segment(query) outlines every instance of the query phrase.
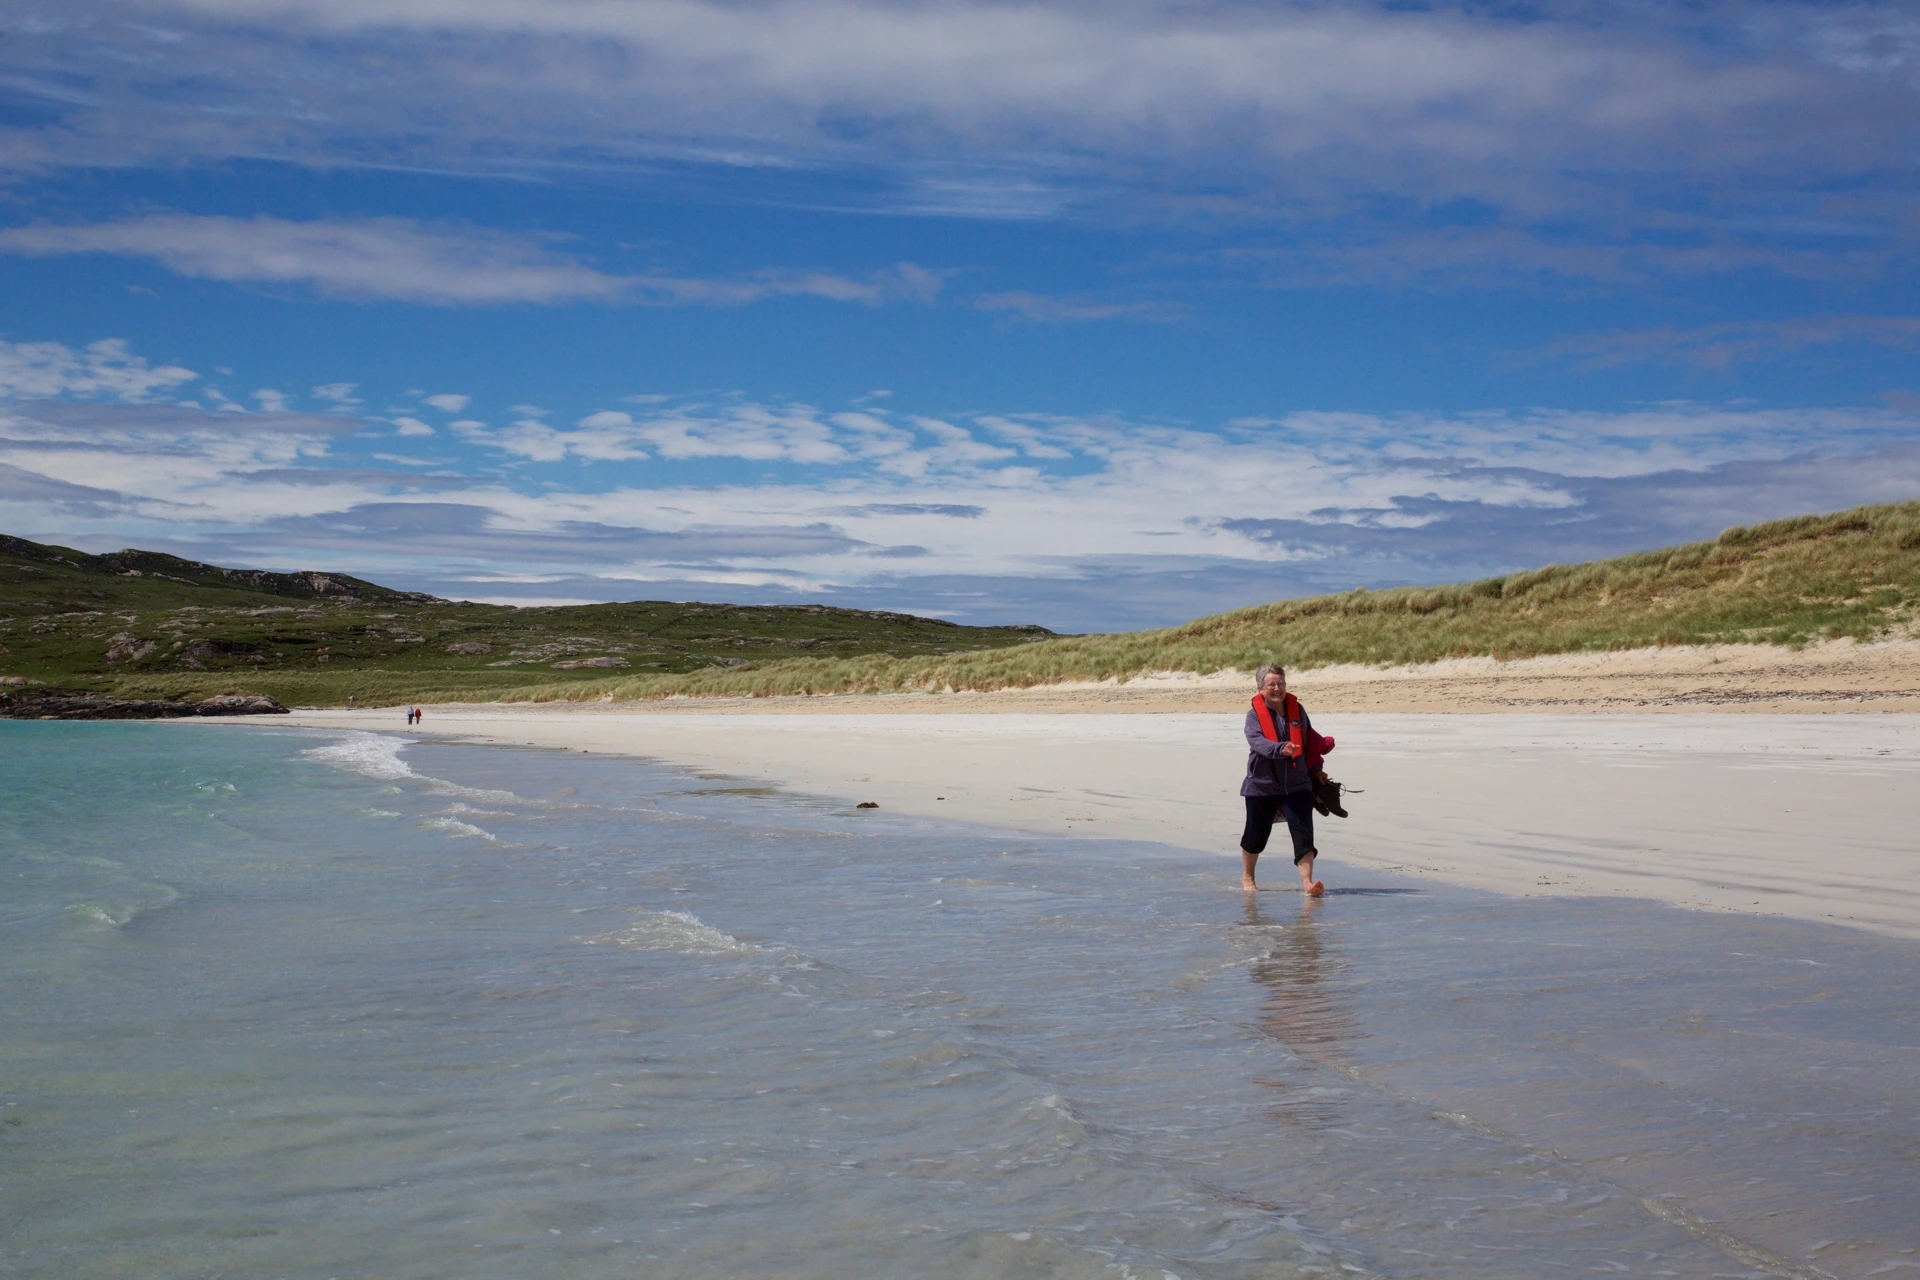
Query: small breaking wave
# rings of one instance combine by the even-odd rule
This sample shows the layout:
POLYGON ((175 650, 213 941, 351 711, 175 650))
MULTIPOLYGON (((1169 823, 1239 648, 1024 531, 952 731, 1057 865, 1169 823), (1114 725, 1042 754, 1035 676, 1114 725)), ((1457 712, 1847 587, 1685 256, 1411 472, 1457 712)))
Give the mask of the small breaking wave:
POLYGON ((637 911, 634 921, 624 928, 580 939, 588 945, 614 945, 631 949, 698 955, 752 954, 761 950, 708 925, 688 911, 637 911))
POLYGON ((304 750, 303 757, 382 781, 409 781, 421 785, 430 793, 443 796, 456 796, 493 804, 526 802, 513 792, 468 787, 442 779, 416 773, 402 757, 402 752, 418 740, 355 730, 328 744, 304 750))
POLYGON ((302 754, 306 757, 348 771, 383 780, 395 780, 414 777, 413 770, 400 758, 402 750, 413 744, 411 740, 364 732, 354 732, 326 745, 307 749, 302 754))
POLYGON ((68 918, 85 925, 104 926, 116 929, 123 928, 144 913, 166 907, 178 900, 180 894, 169 886, 153 884, 135 889, 132 896, 116 896, 108 898, 79 900, 69 903, 66 908, 68 918))
POLYGON ((451 817, 442 817, 428 819, 423 825, 429 827, 443 830, 456 837, 468 837, 483 838, 490 841, 497 841, 498 837, 486 830, 451 817))
POLYGON ((509 791, 469 787, 439 778, 418 775, 429 793, 440 796, 458 796, 491 804, 528 804, 540 806, 542 802, 527 799, 509 791))
POLYGON ((496 809, 484 809, 475 807, 460 801, 456 801, 447 808, 447 813, 479 817, 502 818, 513 818, 519 815, 511 811, 496 809))

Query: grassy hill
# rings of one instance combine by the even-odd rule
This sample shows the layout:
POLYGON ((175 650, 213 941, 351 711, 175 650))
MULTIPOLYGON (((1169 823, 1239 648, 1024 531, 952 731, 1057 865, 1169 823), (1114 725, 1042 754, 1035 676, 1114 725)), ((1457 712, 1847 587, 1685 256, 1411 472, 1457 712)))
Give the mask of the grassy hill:
POLYGON ((152 552, 124 551, 98 556, 0 535, 0 674, 121 697, 195 698, 228 693, 262 693, 289 704, 321 705, 468 698, 515 698, 536 687, 570 696, 576 686, 600 687, 613 672, 645 672, 668 678, 705 669, 744 671, 806 653, 848 658, 875 655, 897 660, 1021 643, 1052 634, 1039 627, 976 628, 910 615, 813 606, 769 607, 651 602, 523 609, 464 603, 393 590, 345 575, 227 569, 152 552))
POLYGON ((636 603, 528 610, 458 604, 400 593, 335 575, 241 573, 134 551, 96 558, 10 539, 0 543, 0 670, 138 697, 263 693, 289 703, 393 702, 499 698, 570 699, 1009 688, 1164 671, 1211 672, 1277 660, 1297 668, 1342 663, 1408 663, 1479 654, 1506 657, 1677 644, 1751 642, 1790 645, 1846 636, 1866 640, 1912 635, 1920 624, 1920 501, 1729 529, 1714 541, 1449 586, 1355 592, 1275 602, 1147 632, 1032 639, 1038 628, 973 629, 914 617, 830 609, 636 603))

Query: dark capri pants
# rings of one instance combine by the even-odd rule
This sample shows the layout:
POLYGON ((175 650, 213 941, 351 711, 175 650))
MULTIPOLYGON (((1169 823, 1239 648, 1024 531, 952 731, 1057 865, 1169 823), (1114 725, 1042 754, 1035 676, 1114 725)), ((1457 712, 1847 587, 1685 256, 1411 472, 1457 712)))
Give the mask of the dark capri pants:
POLYGON ((1304 790, 1281 796, 1245 796, 1246 822, 1240 846, 1244 851, 1257 854, 1264 852, 1275 824, 1283 813, 1293 844, 1293 859, 1296 864, 1309 855, 1317 856, 1314 841, 1312 791, 1304 790))

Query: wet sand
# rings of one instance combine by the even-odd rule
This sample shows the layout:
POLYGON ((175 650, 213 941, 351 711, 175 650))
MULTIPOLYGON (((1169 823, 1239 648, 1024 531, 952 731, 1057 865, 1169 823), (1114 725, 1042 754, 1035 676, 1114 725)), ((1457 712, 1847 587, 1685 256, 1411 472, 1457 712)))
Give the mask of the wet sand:
MULTIPOLYGON (((1520 895, 1600 895, 1834 923, 1920 938, 1920 714, 1418 714, 1348 711, 1305 680, 1298 687, 1318 726, 1341 742, 1328 769, 1362 794, 1350 799, 1351 819, 1320 819, 1321 876, 1333 885, 1367 867, 1520 895)), ((1159 842, 1215 858, 1224 892, 1237 890, 1243 747, 1237 710, 1143 714, 1092 689, 1029 694, 997 711, 970 710, 958 695, 741 702, 430 707, 416 735, 654 758, 705 773, 904 813, 1036 832, 1159 842), (1073 711, 1022 709, 1038 697, 1075 699, 1073 711)), ((406 731, 401 709, 300 712, 270 723, 406 731)), ((1291 868, 1270 858, 1261 878, 1271 892, 1297 891, 1291 868)), ((1244 707, 1245 689, 1210 694, 1244 707)))

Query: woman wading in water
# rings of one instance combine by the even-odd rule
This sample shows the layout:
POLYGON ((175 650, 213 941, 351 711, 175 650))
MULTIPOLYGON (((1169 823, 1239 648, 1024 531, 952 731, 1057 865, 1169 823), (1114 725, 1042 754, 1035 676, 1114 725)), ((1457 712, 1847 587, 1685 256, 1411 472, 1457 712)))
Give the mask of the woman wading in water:
POLYGON ((1333 749, 1333 740, 1318 736, 1296 698, 1287 692, 1284 668, 1266 663, 1256 673, 1257 691, 1243 726, 1250 751, 1241 793, 1245 800, 1246 821, 1241 843, 1243 858, 1243 890, 1256 891, 1255 867, 1277 821, 1284 817, 1291 838, 1294 862, 1306 894, 1320 897, 1325 886, 1312 876, 1317 851, 1314 845, 1313 773, 1320 758, 1333 749))

